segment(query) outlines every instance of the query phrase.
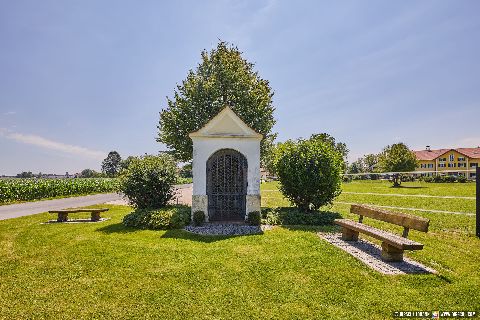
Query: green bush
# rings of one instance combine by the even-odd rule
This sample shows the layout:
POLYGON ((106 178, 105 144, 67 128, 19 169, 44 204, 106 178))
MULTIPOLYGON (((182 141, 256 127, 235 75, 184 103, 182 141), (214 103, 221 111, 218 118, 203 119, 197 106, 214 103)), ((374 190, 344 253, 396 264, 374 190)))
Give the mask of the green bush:
POLYGON ((173 196, 173 186, 176 181, 176 165, 172 157, 166 154, 162 154, 158 156, 147 156, 140 158, 133 158, 128 167, 122 171, 122 175, 120 179, 120 190, 128 199, 131 205, 139 209, 152 208, 159 208, 164 207, 173 196))
POLYGON ((255 225, 257 226, 261 224, 261 215, 259 211, 251 211, 253 212, 249 212, 247 216, 247 223, 251 225, 255 225))
POLYGON ((453 183, 455 182, 464 183, 468 182, 468 179, 463 175, 459 175, 458 177, 453 175, 444 175, 446 176, 439 175, 435 175, 437 176, 429 177, 423 177, 423 181, 427 182, 444 183, 453 183))
POLYGON ((342 172, 344 165, 342 155, 330 144, 317 139, 304 140, 300 139, 296 141, 288 141, 281 145, 275 165, 280 182, 280 190, 285 197, 304 212, 317 210, 322 206, 332 203, 335 197, 339 195, 341 191, 342 172))
POLYGON ((426 177, 422 177, 422 180, 425 182, 429 183, 434 182, 434 177, 430 176, 424 176, 426 177))
POLYGON ((193 221, 194 225, 198 226, 203 224, 205 221, 205 213, 202 211, 195 211, 193 214, 193 221))
POLYGON ((332 225, 335 219, 341 218, 340 214, 335 212, 323 211, 303 212, 297 208, 289 207, 281 207, 277 208, 267 208, 262 211, 262 223, 270 225, 332 225))
POLYGON ((451 175, 448 175, 443 177, 444 181, 445 182, 449 183, 453 183, 456 182, 457 178, 455 176, 451 175))
POLYGON ((191 215, 190 207, 184 206, 167 206, 160 209, 138 209, 126 215, 123 219, 123 224, 128 227, 133 227, 143 229, 179 229, 190 223, 190 213, 191 215))

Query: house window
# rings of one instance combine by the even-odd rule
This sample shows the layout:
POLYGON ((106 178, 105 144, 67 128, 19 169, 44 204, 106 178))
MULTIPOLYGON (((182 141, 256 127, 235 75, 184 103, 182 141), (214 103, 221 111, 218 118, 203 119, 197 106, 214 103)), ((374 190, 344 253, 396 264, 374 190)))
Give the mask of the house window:
POLYGON ((465 157, 458 157, 458 161, 465 161, 465 157))
POLYGON ((433 168, 433 164, 428 164, 428 168, 433 168))
POLYGON ((446 165, 443 163, 442 163, 437 166, 444 168, 446 165))
POLYGON ((449 168, 456 167, 456 163, 448 163, 448 166, 449 168))
POLYGON ((450 154, 449 159, 450 162, 453 162, 454 160, 454 154, 450 154))
POLYGON ((478 163, 470 163, 470 167, 474 168, 478 166, 478 163))
POLYGON ((439 162, 443 162, 446 161, 446 158, 439 158, 439 162))

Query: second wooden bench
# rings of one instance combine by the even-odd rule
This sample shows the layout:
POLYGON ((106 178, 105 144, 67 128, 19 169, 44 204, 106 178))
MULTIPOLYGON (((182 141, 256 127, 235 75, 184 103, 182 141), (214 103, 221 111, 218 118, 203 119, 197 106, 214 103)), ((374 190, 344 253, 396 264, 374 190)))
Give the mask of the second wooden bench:
POLYGON ((94 208, 90 209, 86 208, 75 208, 77 209, 72 209, 52 210, 48 212, 51 213, 56 213, 58 214, 57 221, 60 222, 64 222, 68 220, 68 214, 71 213, 86 212, 90 212, 91 214, 91 221, 98 221, 101 219, 100 214, 102 212, 108 211, 110 209, 106 208, 94 208))

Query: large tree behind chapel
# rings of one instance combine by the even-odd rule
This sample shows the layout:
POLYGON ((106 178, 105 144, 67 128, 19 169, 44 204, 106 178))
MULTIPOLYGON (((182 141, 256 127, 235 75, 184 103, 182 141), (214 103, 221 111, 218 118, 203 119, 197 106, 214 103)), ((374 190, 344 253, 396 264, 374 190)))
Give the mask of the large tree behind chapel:
POLYGON ((192 142, 188 134, 201 128, 228 104, 241 119, 253 129, 264 136, 261 144, 263 157, 265 154, 265 150, 270 146, 276 135, 271 132, 272 128, 275 123, 273 115, 274 109, 272 102, 273 92, 267 80, 262 79, 254 68, 254 64, 244 59, 238 48, 221 40, 214 49, 209 52, 205 50, 201 52, 201 61, 195 70, 190 70, 185 80, 175 89, 173 98, 167 97, 167 107, 160 112, 159 131, 158 141, 167 145, 173 155, 177 160, 186 162, 192 160, 192 142))

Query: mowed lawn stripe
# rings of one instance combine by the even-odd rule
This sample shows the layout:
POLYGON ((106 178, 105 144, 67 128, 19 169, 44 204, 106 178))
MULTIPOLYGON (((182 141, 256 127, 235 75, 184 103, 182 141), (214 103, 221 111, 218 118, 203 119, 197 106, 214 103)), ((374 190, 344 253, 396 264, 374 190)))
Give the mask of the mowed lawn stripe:
POLYGON ((415 194, 417 195, 409 194, 391 194, 367 192, 352 192, 344 191, 341 193, 346 194, 362 194, 369 195, 386 196, 407 197, 431 198, 448 199, 458 199, 473 200, 477 199, 475 197, 457 196, 440 196, 421 194, 415 194))
MULTIPOLYGON (((476 213, 462 212, 448 211, 440 210, 428 209, 412 208, 404 207, 390 206, 386 206, 371 204, 367 204, 373 207, 383 208, 392 209, 403 210, 420 211, 424 212, 441 213, 452 214, 467 215, 474 216, 475 214, 476 213)), ((363 203, 345 202, 341 201, 335 201, 334 203, 352 205, 365 204, 363 203)))
MULTIPOLYGON (((342 191, 342 194, 356 194, 363 195, 361 194, 367 195, 388 196, 409 197, 430 198, 451 199, 460 199, 473 200, 477 199, 475 197, 453 196, 438 196, 422 194, 415 194, 417 195, 409 194, 399 194, 383 193, 361 192, 354 192, 342 191)), ((278 190, 263 190, 263 192, 278 192, 278 190)))

